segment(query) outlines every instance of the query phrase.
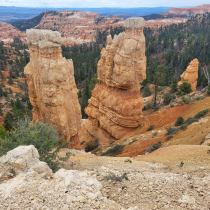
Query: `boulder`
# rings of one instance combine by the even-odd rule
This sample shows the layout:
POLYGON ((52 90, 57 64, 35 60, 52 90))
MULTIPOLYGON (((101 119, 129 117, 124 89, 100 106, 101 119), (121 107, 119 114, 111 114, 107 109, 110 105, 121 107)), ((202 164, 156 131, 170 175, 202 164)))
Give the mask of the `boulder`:
POLYGON ((1 167, 5 167, 6 168, 10 167, 10 168, 14 169, 15 173, 25 173, 33 171, 37 172, 41 177, 50 177, 53 175, 52 171, 46 163, 39 160, 39 154, 37 149, 32 145, 28 146, 20 146, 10 151, 5 155, 0 158, 0 163, 1 167))

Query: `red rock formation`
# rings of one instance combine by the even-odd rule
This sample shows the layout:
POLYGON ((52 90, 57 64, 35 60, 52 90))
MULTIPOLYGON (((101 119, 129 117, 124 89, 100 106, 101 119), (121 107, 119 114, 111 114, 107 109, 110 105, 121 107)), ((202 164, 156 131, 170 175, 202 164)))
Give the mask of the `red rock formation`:
POLYGON ((99 14, 91 12, 85 12, 68 10, 64 10, 62 11, 58 11, 52 12, 46 11, 43 16, 41 22, 34 28, 41 29, 55 30, 60 32, 64 38, 64 44, 80 44, 95 41, 98 28, 101 31, 111 27, 122 26, 124 21, 124 19, 115 16, 111 18, 107 17, 103 18, 99 18, 99 14))
POLYGON ((16 38, 19 38, 21 41, 26 42, 26 36, 24 32, 22 32, 10 24, 4 22, 0 22, 0 41, 3 41, 5 45, 6 44, 14 42, 15 37, 16 38))
POLYGON ((78 136, 78 132, 81 127, 82 120, 80 107, 77 94, 78 90, 77 90, 74 78, 74 69, 72 60, 67 60, 62 57, 61 48, 62 40, 59 32, 55 32, 44 30, 31 29, 26 31, 30 54, 30 63, 25 67, 24 72, 28 80, 29 93, 30 101, 34 108, 33 120, 41 120, 57 126, 58 133, 60 136, 64 133, 65 140, 74 143, 69 146, 78 149, 80 148, 78 136))
POLYGON ((188 19, 186 18, 182 18, 176 17, 174 18, 158 19, 154 20, 150 20, 146 21, 145 27, 156 28, 160 27, 161 26, 167 26, 172 24, 176 24, 183 23, 187 22, 188 19))
POLYGON ((181 76, 181 80, 178 84, 179 86, 184 82, 190 83, 191 85, 192 90, 195 91, 196 91, 197 82, 198 76, 198 68, 199 62, 197 58, 193 60, 192 60, 190 64, 187 68, 185 72, 184 71, 182 75, 181 76))
POLYGON ((90 135, 99 139, 101 144, 107 144, 114 139, 120 139, 135 128, 141 126, 143 122, 142 110, 144 103, 140 95, 140 84, 146 77, 146 67, 145 44, 145 38, 143 32, 143 30, 145 23, 143 18, 130 18, 125 21, 125 26, 126 32, 115 36, 113 41, 110 34, 107 38, 107 44, 106 48, 103 48, 101 52, 101 58, 98 63, 97 70, 99 83, 92 92, 92 96, 88 106, 85 110, 89 118, 85 121, 83 130, 79 134, 81 141, 89 138, 87 131, 90 135), (87 132, 83 132, 86 128, 87 132))
POLYGON ((172 17, 181 16, 192 17, 198 14, 203 14, 209 12, 210 12, 210 4, 202 4, 204 5, 200 5, 195 7, 179 8, 171 8, 171 10, 167 12, 163 13, 159 13, 165 17, 172 17))

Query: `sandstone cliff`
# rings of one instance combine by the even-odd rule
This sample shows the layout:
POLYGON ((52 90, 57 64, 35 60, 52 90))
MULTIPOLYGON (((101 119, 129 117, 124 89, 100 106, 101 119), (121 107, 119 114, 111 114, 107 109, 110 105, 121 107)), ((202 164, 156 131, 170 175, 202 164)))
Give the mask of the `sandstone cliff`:
POLYGON ((172 24, 176 24, 183 23, 187 22, 188 18, 183 18, 176 17, 172 18, 168 18, 160 19, 162 18, 147 20, 145 24, 145 27, 156 28, 160 27, 161 26, 168 26, 172 24))
POLYGON ((193 59, 195 60, 192 60, 190 64, 187 68, 185 72, 184 71, 182 75, 181 76, 181 80, 178 84, 179 86, 184 82, 190 83, 191 85, 192 90, 195 91, 196 91, 197 82, 198 76, 198 67, 199 63, 198 59, 193 59))
POLYGON ((101 52, 101 58, 98 63, 97 69, 99 84, 97 84, 92 92, 92 97, 88 100, 89 104, 85 111, 88 116, 80 133, 81 140, 87 140, 88 134, 99 139, 101 144, 108 144, 110 141, 122 138, 129 132, 135 128, 142 125, 143 121, 142 110, 144 103, 140 95, 140 84, 146 77, 146 67, 145 44, 145 38, 143 32, 145 22, 143 18, 130 18, 125 21, 125 32, 117 35, 112 39, 110 34, 107 38, 107 44, 106 48, 103 48, 101 52))
POLYGON ((49 11, 43 12, 43 16, 39 24, 34 28, 41 29, 55 30, 60 32, 64 38, 64 44, 80 44, 95 41, 97 33, 97 30, 103 31, 112 27, 118 27, 123 25, 124 19, 115 16, 111 18, 107 17, 103 18, 99 18, 98 13, 67 10, 61 11, 49 11))
POLYGON ((0 41, 4 42, 4 44, 13 43, 15 39, 15 38, 19 38, 21 41, 26 42, 26 37, 25 32, 22 32, 15 27, 10 24, 4 22, 0 22, 0 41))
POLYGON ((79 141, 77 133, 81 126, 81 112, 77 94, 78 90, 77 90, 74 78, 74 69, 72 60, 67 60, 62 57, 61 50, 62 39, 59 32, 55 32, 44 30, 31 29, 26 31, 30 54, 30 61, 25 68, 24 72, 28 80, 29 93, 30 101, 34 108, 33 120, 42 120, 57 126, 58 134, 60 135, 64 134, 66 141, 74 143, 71 147, 79 149, 79 141))
POLYGON ((209 12, 210 12, 210 4, 202 4, 204 5, 200 5, 195 7, 179 8, 171 8, 171 10, 167 12, 163 13, 159 13, 165 17, 178 17, 182 16, 187 17, 192 17, 197 15, 198 14, 203 14, 209 12))

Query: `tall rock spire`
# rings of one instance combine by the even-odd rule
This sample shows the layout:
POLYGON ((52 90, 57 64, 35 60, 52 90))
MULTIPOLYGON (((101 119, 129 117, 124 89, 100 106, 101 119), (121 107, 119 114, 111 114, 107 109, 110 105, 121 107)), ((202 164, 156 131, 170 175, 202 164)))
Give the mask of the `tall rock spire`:
POLYGON ((34 108, 33 116, 33 120, 40 120, 57 126, 58 133, 61 137, 62 133, 66 141, 71 142, 70 147, 78 149, 80 148, 78 132, 81 127, 82 120, 80 106, 77 94, 78 91, 76 87, 74 76, 73 60, 67 60, 62 57, 62 52, 61 48, 62 40, 60 33, 58 32, 47 30, 30 29, 26 31, 30 54, 30 61, 24 70, 24 72, 28 80, 28 84, 30 101, 34 108))
POLYGON ((89 104, 85 111, 89 118, 85 122, 81 132, 79 134, 81 137, 81 141, 86 140, 88 135, 99 139, 101 144, 108 144, 110 141, 123 138, 127 134, 135 128, 141 126, 143 122, 142 109, 144 105, 143 99, 140 95, 140 86, 143 80, 146 79, 146 67, 145 44, 145 38, 143 32, 145 22, 143 18, 130 18, 125 21, 125 31, 112 39, 111 34, 107 38, 107 46, 101 50, 101 58, 98 63, 97 69, 99 84, 97 84, 92 92, 92 97, 88 100, 89 104))
POLYGON ((181 80, 178 84, 178 86, 179 86, 185 82, 190 83, 191 85, 192 90, 195 91, 196 91, 198 75, 198 70, 199 62, 197 58, 193 60, 192 60, 186 70, 186 72, 185 70, 181 76, 181 80))

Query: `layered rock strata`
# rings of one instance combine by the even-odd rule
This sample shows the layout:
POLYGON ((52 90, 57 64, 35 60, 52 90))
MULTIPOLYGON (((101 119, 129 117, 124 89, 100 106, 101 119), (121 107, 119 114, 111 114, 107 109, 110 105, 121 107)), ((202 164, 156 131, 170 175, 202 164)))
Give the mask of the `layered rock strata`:
POLYGON ((113 28, 123 26, 124 19, 115 16, 111 18, 109 17, 100 18, 98 13, 82 11, 63 10, 61 11, 46 11, 42 13, 41 12, 42 18, 39 24, 34 28, 39 29, 46 29, 58 31, 62 34, 64 43, 66 45, 81 44, 96 41, 97 32, 106 30, 112 27, 113 28))
POLYGON ((74 78, 74 69, 72 60, 67 60, 62 57, 61 49, 62 39, 60 33, 56 31, 31 29, 26 31, 30 54, 30 61, 24 70, 24 72, 28 80, 29 95, 31 103, 34 107, 33 120, 41 120, 48 123, 56 125, 59 136, 64 135, 66 141, 71 142, 70 147, 80 149, 78 136, 78 132, 81 127, 82 120, 80 106, 77 94, 78 90, 77 90, 74 78))
POLYGON ((184 82, 190 83, 191 85, 192 90, 195 91, 196 91, 197 82, 198 76, 198 68, 199 62, 197 58, 193 60, 192 60, 190 64, 187 68, 185 72, 184 71, 182 75, 181 76, 181 80, 178 84, 179 87, 184 82))
MULTIPOLYGON (((99 139, 101 144, 107 144, 113 140, 120 139, 135 128, 141 126, 143 122, 142 110, 144 103, 140 95, 140 84, 146 77, 146 67, 145 44, 145 38, 143 32, 145 22, 143 18, 130 18, 125 21, 125 31, 112 39, 111 34, 107 38, 107 44, 106 48, 103 48, 101 52, 101 58, 98 63, 97 69, 99 84, 97 84, 92 92, 92 97, 88 100, 89 104, 85 111, 88 117, 84 124, 85 128, 89 135, 99 139)), ((83 127, 79 135, 83 141, 88 136, 83 127)))
POLYGON ((7 44, 15 42, 16 39, 20 40, 25 43, 26 41, 26 37, 25 32, 22 32, 15 27, 10 24, 4 22, 0 22, 0 41, 1 41, 5 44, 7 44))

